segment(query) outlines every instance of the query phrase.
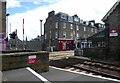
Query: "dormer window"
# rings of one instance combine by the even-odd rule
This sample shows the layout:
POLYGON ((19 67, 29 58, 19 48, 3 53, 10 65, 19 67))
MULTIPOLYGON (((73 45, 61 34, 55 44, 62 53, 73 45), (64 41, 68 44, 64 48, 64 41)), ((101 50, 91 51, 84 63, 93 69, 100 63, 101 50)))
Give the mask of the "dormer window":
POLYGON ((67 20, 67 14, 61 13, 61 19, 67 20))
POLYGON ((89 22, 86 21, 86 25, 89 25, 89 22))
POLYGON ((68 16, 68 22, 73 22, 73 17, 72 16, 68 16))
POLYGON ((91 22, 91 26, 94 26, 94 24, 95 23, 91 22))

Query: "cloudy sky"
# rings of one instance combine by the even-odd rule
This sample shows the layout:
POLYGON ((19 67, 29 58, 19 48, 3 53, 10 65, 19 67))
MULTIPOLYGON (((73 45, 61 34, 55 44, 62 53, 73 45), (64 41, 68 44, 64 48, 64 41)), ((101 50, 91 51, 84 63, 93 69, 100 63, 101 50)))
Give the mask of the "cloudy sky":
MULTIPOLYGON (((18 33, 18 37, 22 40, 23 38, 22 34, 23 22, 22 22, 24 17, 24 25, 25 37, 29 38, 28 39, 28 40, 32 39, 36 37, 40 34, 40 21, 38 20, 42 19, 44 24, 49 12, 53 10, 55 10, 55 13, 61 12, 69 14, 70 16, 74 16, 72 15, 76 14, 82 19, 85 21, 93 20, 93 19, 97 22, 103 23, 102 22, 101 20, 104 16, 115 3, 118 0, 6 0, 7 2, 7 13, 11 14, 8 17, 8 33, 10 33, 10 23, 11 25, 11 32, 17 29, 18 33)), ((44 26, 43 27, 44 29, 44 26)))

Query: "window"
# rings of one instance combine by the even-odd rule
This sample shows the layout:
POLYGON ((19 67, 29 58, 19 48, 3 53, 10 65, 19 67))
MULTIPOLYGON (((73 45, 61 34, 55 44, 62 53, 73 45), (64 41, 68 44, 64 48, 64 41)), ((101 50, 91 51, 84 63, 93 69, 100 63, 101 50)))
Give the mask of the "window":
POLYGON ((72 16, 68 16, 68 22, 73 22, 73 17, 72 16))
POLYGON ((74 17, 74 20, 75 22, 79 22, 79 18, 78 17, 74 17))
POLYGON ((79 33, 78 32, 76 36, 78 37, 75 38, 79 39, 79 33))
POLYGON ((64 21, 63 25, 63 28, 66 28, 66 23, 64 21))
POLYGON ((84 33, 84 38, 86 38, 86 35, 84 33))
POLYGON ((90 31, 90 27, 87 28, 88 32, 90 31))
POLYGON ((97 33, 97 29, 95 29, 95 33, 97 33))
POLYGON ((70 35, 70 39, 73 39, 73 33, 71 31, 70 35))
POLYGON ((91 32, 93 32, 93 28, 91 28, 91 32))
POLYGON ((84 27, 84 31, 86 31, 86 27, 84 27))
POLYGON ((66 36, 66 32, 63 32, 63 37, 65 40, 66 36))
POLYGON ((94 26, 94 24, 95 23, 91 22, 91 26, 94 26))
POLYGON ((99 27, 101 27, 101 24, 99 24, 99 27))
POLYGON ((90 22, 86 21, 86 25, 89 25, 89 23, 90 22))
POLYGON ((58 28, 58 22, 55 23, 55 28, 58 28))
POLYGON ((67 14, 63 13, 61 13, 61 18, 64 20, 68 19, 67 18, 67 14))
POLYGON ((105 29, 105 25, 104 24, 102 28, 105 29))
POLYGON ((66 42, 62 42, 62 49, 65 50, 66 50, 66 42))
POLYGON ((73 24, 70 24, 70 28, 73 29, 73 24))
POLYGON ((58 36, 58 32, 55 32, 55 37, 57 40, 58 36))
POLYGON ((76 26, 77 32, 79 29, 78 25, 77 24, 76 26))
POLYGON ((47 35, 45 33, 45 39, 47 39, 47 35))

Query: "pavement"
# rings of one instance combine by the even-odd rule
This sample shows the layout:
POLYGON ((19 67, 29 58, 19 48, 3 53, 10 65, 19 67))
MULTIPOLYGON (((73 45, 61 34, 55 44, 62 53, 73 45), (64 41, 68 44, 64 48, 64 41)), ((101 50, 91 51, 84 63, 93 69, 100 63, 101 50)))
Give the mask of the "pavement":
POLYGON ((107 81, 103 79, 102 79, 89 76, 80 74, 79 73, 75 73, 62 69, 54 67, 50 67, 49 70, 49 72, 43 73, 41 73, 42 76, 51 81, 107 81))
POLYGON ((50 66, 49 68, 49 72, 39 73, 36 72, 30 68, 29 67, 25 68, 18 69, 6 71, 3 71, 3 81, 38 81, 44 83, 52 83, 57 81, 64 82, 68 82, 66 81, 70 82, 73 81, 71 82, 88 81, 94 81, 98 82, 111 81, 114 83, 120 82, 120 81, 112 79, 106 78, 99 76, 95 76, 89 75, 82 73, 75 72, 65 69, 58 68, 50 66))
POLYGON ((0 70, 0 83, 2 82, 2 72, 0 70))
POLYGON ((3 71, 3 81, 42 81, 33 74, 25 68, 22 68, 20 69, 11 70, 7 71, 3 71))

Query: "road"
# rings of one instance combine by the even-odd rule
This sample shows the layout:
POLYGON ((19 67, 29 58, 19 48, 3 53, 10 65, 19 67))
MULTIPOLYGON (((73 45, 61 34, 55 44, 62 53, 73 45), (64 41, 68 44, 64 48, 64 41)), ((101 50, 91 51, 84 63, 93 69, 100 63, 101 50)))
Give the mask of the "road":
MULTIPOLYGON (((35 72, 35 71, 30 68, 26 67, 28 68, 14 69, 16 70, 3 71, 3 80, 6 81, 40 81, 44 83, 44 82, 49 81, 47 82, 52 83, 56 81, 60 81, 64 82, 69 81, 100 81, 98 82, 105 81, 109 81, 113 79, 108 80, 110 79, 106 78, 104 78, 99 76, 95 77, 96 76, 87 75, 80 73, 74 72, 64 69, 57 68, 55 67, 51 67, 50 65, 49 70, 49 72, 41 73, 39 74, 35 72)), ((114 82, 116 83, 116 80, 112 81, 112 83, 114 82)))

